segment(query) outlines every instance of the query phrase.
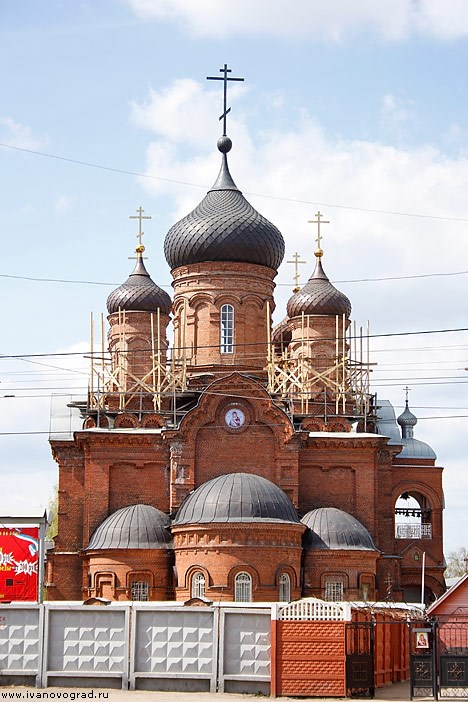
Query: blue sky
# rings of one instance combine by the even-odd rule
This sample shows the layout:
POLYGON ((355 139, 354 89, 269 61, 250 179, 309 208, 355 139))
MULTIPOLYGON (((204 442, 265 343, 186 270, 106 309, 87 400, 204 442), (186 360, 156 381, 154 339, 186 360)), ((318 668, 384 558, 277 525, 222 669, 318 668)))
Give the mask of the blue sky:
MULTIPOLYGON (((398 334, 371 340, 374 389, 402 410, 405 385, 411 386, 410 402, 420 420, 414 435, 432 444, 445 471, 447 552, 467 543, 466 503, 468 498, 466 369, 468 362, 467 332, 400 336, 407 332, 467 328, 466 297, 468 262, 468 139, 467 60, 468 4, 463 0, 320 1, 302 0, 101 0, 94 2, 40 0, 4 1, 0 9, 0 125, 1 329, 0 354, 75 354, 0 360, 0 463, 4 514, 43 508, 52 492, 57 472, 47 442, 51 393, 77 392, 86 385, 89 314, 104 312, 107 294, 127 277, 136 240, 134 223, 127 218, 141 205, 154 218, 145 227, 146 263, 155 281, 170 290, 171 276, 161 251, 165 234, 175 220, 190 211, 215 179, 220 161, 216 148, 222 104, 220 85, 204 80, 226 63, 246 81, 230 88, 229 133, 235 143, 229 158, 233 177, 255 207, 283 231, 288 259, 297 250, 312 269, 315 230, 308 223, 319 207, 331 224, 324 228, 324 269, 353 302, 353 318, 376 334, 398 334), (46 278, 89 283, 48 283, 46 278)), ((292 285, 293 267, 283 263, 278 276, 276 321, 282 318, 292 285)))

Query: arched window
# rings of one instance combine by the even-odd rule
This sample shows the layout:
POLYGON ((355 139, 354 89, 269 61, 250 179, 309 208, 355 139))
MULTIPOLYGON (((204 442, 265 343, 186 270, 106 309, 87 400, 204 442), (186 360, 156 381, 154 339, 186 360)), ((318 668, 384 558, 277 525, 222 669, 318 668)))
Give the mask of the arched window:
POLYGON ((431 511, 426 498, 418 491, 402 493, 395 504, 395 537, 398 539, 432 539, 431 511))
POLYGON ((234 591, 234 601, 239 602, 252 602, 252 580, 251 575, 245 572, 241 572, 235 576, 234 591))
POLYGON ((204 598, 205 594, 206 580, 205 575, 200 571, 193 574, 192 578, 191 587, 191 598, 204 598))
POLYGON ((278 601, 283 602, 289 602, 291 598, 291 584, 289 575, 286 573, 282 573, 279 579, 279 594, 278 601))
POLYGON ((234 353, 234 308, 231 304, 226 304, 221 307, 220 324, 220 350, 221 354, 234 353))

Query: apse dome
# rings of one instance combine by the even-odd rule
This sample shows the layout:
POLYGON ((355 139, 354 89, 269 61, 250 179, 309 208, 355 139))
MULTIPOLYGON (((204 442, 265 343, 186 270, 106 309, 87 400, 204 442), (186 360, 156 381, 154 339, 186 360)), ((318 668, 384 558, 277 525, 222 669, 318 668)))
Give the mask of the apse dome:
POLYGON ((285 493, 277 486, 268 480, 260 476, 246 473, 234 473, 217 477, 205 483, 192 492, 182 504, 173 523, 175 527, 185 524, 227 523, 234 522, 280 522, 299 523, 299 519, 292 503, 285 493))
POLYGON ((371 536, 367 530, 359 521, 349 514, 337 508, 330 507, 316 509, 308 512, 300 521, 308 527, 303 537, 303 546, 307 549, 336 550, 370 550, 377 551, 371 536))
POLYGON ((344 315, 349 319, 351 312, 351 304, 346 295, 345 295, 332 285, 324 271, 321 262, 321 251, 319 257, 318 255, 315 269, 312 275, 300 291, 294 294, 289 300, 287 306, 287 311, 289 318, 301 316, 302 313, 306 315, 344 315))
POLYGON ((171 227, 166 236, 164 246, 165 257, 171 269, 196 263, 218 261, 257 264, 277 270, 283 260, 285 244, 280 231, 270 222, 253 208, 238 189, 230 174, 227 161, 227 153, 233 144, 228 137, 221 137, 218 141, 218 148, 222 153, 222 164, 217 180, 205 197, 194 210, 171 227))
POLYGON ((159 308, 163 314, 169 314, 171 309, 171 299, 169 295, 157 285, 153 282, 144 265, 142 257, 137 253, 137 261, 134 270, 123 284, 110 293, 107 299, 107 305, 108 313, 113 314, 119 310, 129 311, 154 312, 159 308))
POLYGON ((141 504, 137 504, 120 509, 106 518, 94 532, 91 537, 87 550, 110 549, 163 549, 172 548, 172 537, 170 531, 171 522, 169 516, 152 506, 141 504))

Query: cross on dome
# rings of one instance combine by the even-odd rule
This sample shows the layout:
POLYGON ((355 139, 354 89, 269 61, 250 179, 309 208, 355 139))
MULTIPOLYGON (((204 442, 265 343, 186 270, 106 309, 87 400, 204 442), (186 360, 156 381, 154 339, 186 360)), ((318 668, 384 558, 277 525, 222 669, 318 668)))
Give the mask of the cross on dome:
POLYGON ((153 218, 142 214, 146 211, 140 206, 136 211, 138 215, 130 215, 128 219, 138 219, 138 234, 137 232, 138 245, 136 248, 136 253, 143 253, 145 249, 144 245, 142 243, 142 236, 144 235, 144 231, 142 229, 142 220, 149 220, 153 218))
POLYGON ((297 252, 292 256, 293 260, 288 260, 287 263, 295 264, 295 273, 293 277, 295 285, 293 289, 294 294, 300 290, 299 281, 300 274, 298 268, 299 264, 304 264, 308 263, 304 260, 298 260, 302 257, 297 252))
POLYGON ((223 136, 226 136, 227 122, 227 114, 231 111, 231 107, 227 108, 227 85, 228 81, 244 81, 244 78, 234 78, 227 75, 233 71, 228 68, 227 64, 224 64, 223 68, 218 69, 224 76, 207 77, 207 80, 222 80, 224 84, 224 104, 223 114, 219 118, 220 121, 223 120, 223 136))
POLYGON ((323 215, 319 210, 316 215, 316 220, 309 220, 308 223, 313 224, 317 224, 317 236, 316 238, 317 248, 315 251, 315 256, 320 259, 323 255, 323 251, 321 248, 321 240, 322 238, 320 228, 320 224, 326 224, 331 223, 327 220, 322 220, 323 215))

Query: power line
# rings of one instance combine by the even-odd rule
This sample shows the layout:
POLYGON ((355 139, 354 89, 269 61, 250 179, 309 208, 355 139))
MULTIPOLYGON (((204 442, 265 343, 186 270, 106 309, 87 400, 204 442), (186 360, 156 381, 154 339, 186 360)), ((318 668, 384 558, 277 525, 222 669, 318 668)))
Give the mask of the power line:
MULTIPOLYGON (((424 279, 426 278, 459 276, 468 274, 468 270, 461 271, 436 273, 415 274, 402 276, 390 276, 371 278, 332 280, 331 283, 342 284, 392 281, 399 280, 424 279)), ((118 286, 121 283, 112 282, 81 280, 46 278, 6 274, 0 274, 0 277, 17 280, 24 280, 36 282, 89 285, 94 285, 110 287, 118 286)), ((292 288, 291 283, 282 283, 278 282, 275 287, 287 287, 292 288)), ((172 289, 172 284, 158 284, 161 288, 172 289)))
MULTIPOLYGON (((69 163, 131 176, 175 184, 206 189, 211 186, 175 179, 171 179, 153 175, 131 171, 124 169, 116 168, 56 155, 3 143, 0 143, 0 147, 32 154, 69 163)), ((468 218, 461 218, 436 215, 429 215, 418 213, 404 212, 366 208, 305 200, 295 198, 283 197, 245 191, 247 195, 281 201, 325 207, 380 214, 447 221, 468 222, 468 218)))

